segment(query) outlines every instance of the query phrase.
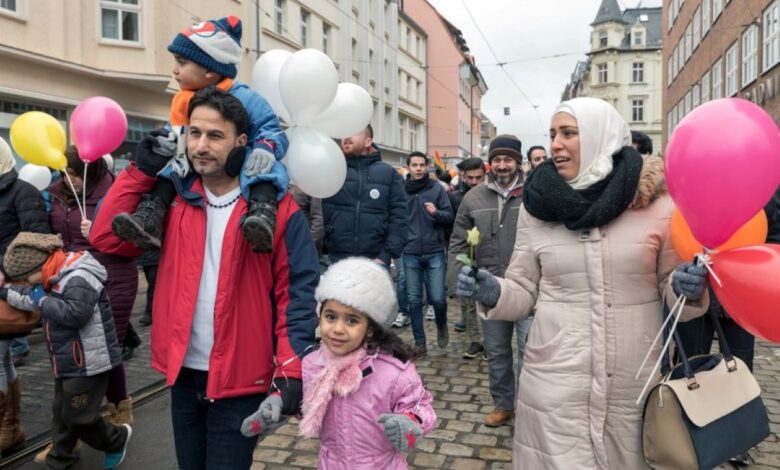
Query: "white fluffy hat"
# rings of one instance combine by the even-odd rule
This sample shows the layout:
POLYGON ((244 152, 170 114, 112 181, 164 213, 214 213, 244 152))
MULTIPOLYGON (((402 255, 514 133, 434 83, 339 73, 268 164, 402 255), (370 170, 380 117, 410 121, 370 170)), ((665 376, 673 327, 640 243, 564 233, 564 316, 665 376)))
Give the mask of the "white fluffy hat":
POLYGON ((321 278, 315 293, 316 300, 321 304, 328 300, 334 300, 351 307, 367 315, 382 327, 389 327, 395 317, 397 309, 396 297, 391 278, 386 269, 368 258, 356 257, 350 257, 331 265, 321 278))

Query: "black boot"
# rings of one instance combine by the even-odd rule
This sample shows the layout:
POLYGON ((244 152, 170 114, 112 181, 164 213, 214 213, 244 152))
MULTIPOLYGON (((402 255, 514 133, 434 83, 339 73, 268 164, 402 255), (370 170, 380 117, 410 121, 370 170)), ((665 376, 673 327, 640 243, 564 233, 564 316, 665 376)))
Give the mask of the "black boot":
POLYGON ((131 242, 143 251, 149 251, 159 249, 161 245, 162 229, 167 208, 161 198, 148 195, 144 195, 134 214, 120 213, 112 220, 112 230, 119 238, 131 242))
POLYGON ((252 246, 253 252, 260 253, 268 253, 272 252, 277 211, 276 190, 271 183, 258 183, 251 190, 249 207, 247 215, 242 223, 242 232, 245 238, 252 246))

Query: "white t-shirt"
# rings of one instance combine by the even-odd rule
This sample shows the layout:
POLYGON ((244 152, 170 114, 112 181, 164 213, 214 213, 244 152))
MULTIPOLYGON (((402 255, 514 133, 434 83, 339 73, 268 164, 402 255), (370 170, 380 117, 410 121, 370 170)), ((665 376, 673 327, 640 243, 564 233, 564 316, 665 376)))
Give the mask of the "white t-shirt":
POLYGON ((234 203, 222 208, 212 207, 223 205, 237 199, 240 194, 240 187, 220 196, 216 196, 208 190, 204 188, 209 204, 206 205, 206 243, 201 276, 189 343, 183 365, 188 368, 205 371, 209 370, 209 359, 214 340, 214 312, 224 234, 230 217, 237 204, 234 203))

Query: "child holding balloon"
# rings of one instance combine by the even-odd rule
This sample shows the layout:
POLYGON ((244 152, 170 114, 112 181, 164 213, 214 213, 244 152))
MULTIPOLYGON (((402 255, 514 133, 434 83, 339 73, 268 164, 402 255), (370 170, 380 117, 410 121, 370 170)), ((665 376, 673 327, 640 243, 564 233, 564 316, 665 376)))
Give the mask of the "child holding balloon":
POLYGON ((173 74, 181 89, 174 97, 170 113, 170 126, 152 133, 155 139, 150 161, 140 160, 135 163, 139 169, 150 176, 160 176, 152 191, 141 200, 134 214, 119 213, 113 221, 112 228, 117 236, 131 242, 143 250, 159 249, 165 215, 177 192, 186 192, 194 179, 186 153, 186 137, 182 125, 186 127, 189 101, 196 91, 209 86, 215 86, 236 96, 244 106, 250 118, 251 153, 242 147, 231 152, 226 170, 234 177, 240 175, 242 195, 249 201, 249 208, 241 225, 244 237, 252 246, 254 252, 271 253, 276 218, 277 202, 287 190, 289 180, 285 167, 280 162, 287 150, 288 142, 270 105, 246 85, 234 80, 237 73, 236 65, 242 60, 243 50, 240 43, 242 28, 241 20, 233 15, 200 23, 180 32, 168 47, 175 59, 173 74))

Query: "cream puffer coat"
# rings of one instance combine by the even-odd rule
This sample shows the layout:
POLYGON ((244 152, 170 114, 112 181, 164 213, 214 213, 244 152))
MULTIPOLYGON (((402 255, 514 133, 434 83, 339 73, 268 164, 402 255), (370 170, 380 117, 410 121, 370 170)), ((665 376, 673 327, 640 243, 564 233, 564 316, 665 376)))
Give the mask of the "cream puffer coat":
MULTIPOLYGON (((634 377, 662 322, 662 295, 670 306, 677 301, 671 287, 670 273, 681 263, 669 238, 669 225, 673 204, 665 189, 662 160, 651 157, 644 164, 636 197, 630 208, 606 226, 583 231, 570 231, 562 224, 544 222, 531 216, 524 207, 520 209, 514 253, 504 279, 500 279, 501 295, 496 307, 488 311, 479 305, 481 315, 486 319, 519 320, 533 313, 535 317, 529 336, 517 396, 513 457, 514 469, 646 469, 642 454, 641 437, 642 406, 635 403, 660 351, 659 344, 638 381, 634 377)), ((704 314, 709 304, 706 296, 685 308, 682 321, 704 314)))

